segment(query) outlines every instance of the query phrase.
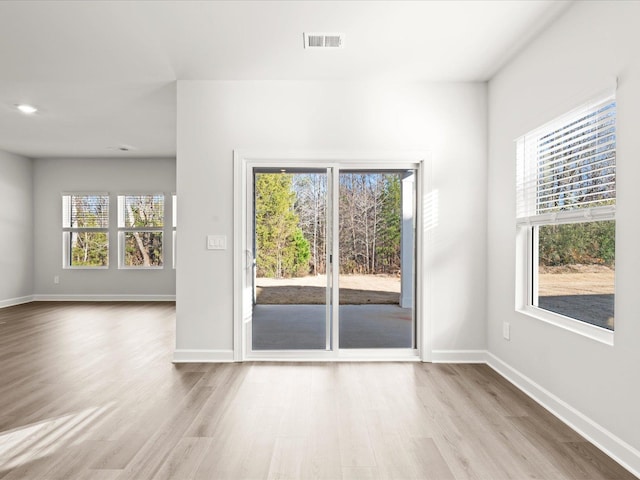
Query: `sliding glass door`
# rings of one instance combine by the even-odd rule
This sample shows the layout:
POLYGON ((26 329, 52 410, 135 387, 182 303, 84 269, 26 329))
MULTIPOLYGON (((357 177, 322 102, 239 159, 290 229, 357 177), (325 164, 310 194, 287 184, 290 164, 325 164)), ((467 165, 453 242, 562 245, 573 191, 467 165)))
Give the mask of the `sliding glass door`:
POLYGON ((303 169, 271 168, 254 170, 253 195, 254 219, 254 238, 255 263, 252 350, 331 350, 331 297, 330 242, 331 225, 328 204, 329 169, 303 169))
POLYGON ((279 165, 251 168, 247 252, 251 260, 252 311, 248 322, 250 339, 249 352, 258 355, 271 353, 361 351, 369 349, 416 349, 415 281, 417 191, 416 186, 417 168, 394 169, 344 168, 335 164, 320 168, 304 168, 279 165))
POLYGON ((415 288, 414 268, 415 250, 415 170, 341 170, 339 177, 339 202, 338 206, 339 224, 339 311, 340 327, 339 348, 415 348, 414 292, 415 288))

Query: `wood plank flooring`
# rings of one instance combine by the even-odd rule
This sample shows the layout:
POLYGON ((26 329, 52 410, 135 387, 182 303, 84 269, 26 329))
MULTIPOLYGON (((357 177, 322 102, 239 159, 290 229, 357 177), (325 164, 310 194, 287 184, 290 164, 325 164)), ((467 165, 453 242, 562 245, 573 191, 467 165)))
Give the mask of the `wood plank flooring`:
POLYGON ((164 479, 629 479, 633 476, 486 366, 401 363, 317 363, 171 364, 175 325, 174 303, 39 303, 0 309, 0 479, 89 479, 93 480, 164 479))

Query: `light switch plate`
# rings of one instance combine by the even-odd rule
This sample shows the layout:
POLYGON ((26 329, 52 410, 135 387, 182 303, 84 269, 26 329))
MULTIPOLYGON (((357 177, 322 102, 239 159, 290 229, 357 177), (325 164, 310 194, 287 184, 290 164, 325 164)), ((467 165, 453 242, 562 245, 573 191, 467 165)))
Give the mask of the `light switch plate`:
POLYGON ((227 237, 224 235, 207 235, 207 249, 212 250, 226 250, 227 246, 227 237))
POLYGON ((509 322, 503 322, 503 335, 504 339, 509 340, 510 340, 510 326, 509 322))

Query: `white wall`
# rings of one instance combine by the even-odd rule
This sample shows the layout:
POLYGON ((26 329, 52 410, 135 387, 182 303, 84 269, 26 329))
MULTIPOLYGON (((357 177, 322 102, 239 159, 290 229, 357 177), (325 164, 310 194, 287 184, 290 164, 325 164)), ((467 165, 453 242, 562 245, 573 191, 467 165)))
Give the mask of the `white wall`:
POLYGON ((33 171, 33 163, 31 159, 0 151, 0 306, 10 305, 21 302, 28 301, 33 292, 33 203, 32 199, 33 189, 32 175, 33 171))
POLYGON ((429 307, 434 321, 432 334, 434 350, 473 350, 485 348, 486 150, 486 84, 436 84, 414 83, 397 84, 334 82, 200 82, 178 81, 178 151, 177 168, 179 228, 177 287, 177 349, 229 351, 233 348, 233 248, 223 251, 206 251, 206 234, 225 234, 233 247, 233 150, 362 152, 367 151, 432 150, 433 188, 439 192, 440 222, 434 233, 435 261, 430 267, 434 287, 429 307))
POLYGON ((110 207, 115 213, 116 205, 113 195, 131 193, 150 193, 163 192, 169 196, 166 200, 166 224, 171 225, 171 193, 175 192, 175 180, 176 176, 175 159, 36 159, 34 163, 35 289, 36 298, 80 298, 84 296, 102 298, 118 298, 129 295, 152 299, 175 295, 175 272, 171 265, 172 244, 170 230, 165 227, 165 239, 164 246, 165 268, 156 270, 118 270, 117 238, 112 227, 110 237, 109 270, 76 269, 62 269, 61 192, 108 192, 112 194, 110 207), (54 284, 53 276, 59 276, 60 284, 54 284))
POLYGON ((640 121, 640 32, 637 21, 640 17, 640 2, 592 2, 575 2, 566 13, 491 81, 489 87, 488 268, 488 346, 491 353, 553 396, 560 409, 562 401, 566 403, 566 412, 573 412, 575 422, 580 423, 580 413, 586 416, 582 429, 593 428, 595 439, 638 472, 640 468, 640 412, 640 317, 637 303, 640 262, 637 180, 640 176, 640 136, 637 132, 640 121), (618 100, 616 286, 615 313, 615 346, 608 346, 515 312, 515 152, 514 139, 577 105, 606 86, 610 86, 614 77, 619 76, 618 100), (511 323, 511 341, 502 339, 503 320, 511 323), (598 425, 608 431, 598 434, 598 425), (625 448, 624 441, 637 450, 625 448))

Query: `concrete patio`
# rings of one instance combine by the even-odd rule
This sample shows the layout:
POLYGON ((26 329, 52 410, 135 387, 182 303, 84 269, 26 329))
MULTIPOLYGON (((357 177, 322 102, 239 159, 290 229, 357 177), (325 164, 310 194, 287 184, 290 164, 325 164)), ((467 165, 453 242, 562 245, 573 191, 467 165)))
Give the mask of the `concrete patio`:
MULTIPOLYGON (((254 350, 291 350, 310 349, 321 350, 325 349, 325 305, 263 305, 254 305, 252 336, 254 350)), ((397 305, 370 305, 340 305, 339 310, 340 348, 412 348, 412 308, 401 308, 397 305)))

